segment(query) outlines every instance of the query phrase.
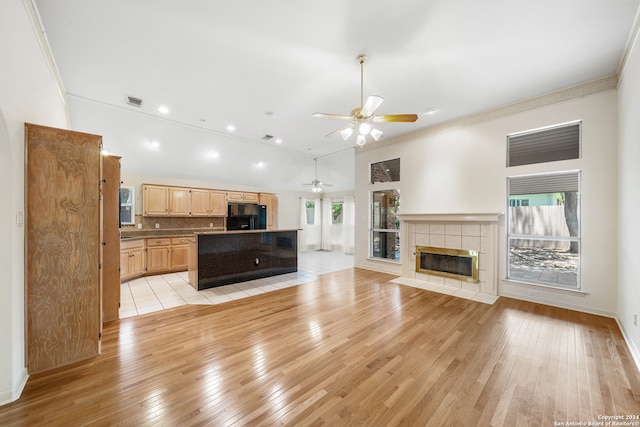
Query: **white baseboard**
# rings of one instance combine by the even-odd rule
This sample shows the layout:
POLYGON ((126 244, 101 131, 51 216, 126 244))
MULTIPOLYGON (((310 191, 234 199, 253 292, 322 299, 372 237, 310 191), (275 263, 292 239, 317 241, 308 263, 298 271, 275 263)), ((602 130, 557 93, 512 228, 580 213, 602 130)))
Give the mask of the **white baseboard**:
POLYGON ((622 333, 624 339, 628 347, 636 365, 637 368, 640 372, 640 352, 639 350, 629 335, 624 328, 622 324, 617 317, 615 319, 622 333))
POLYGON ((25 386, 29 376, 28 375, 26 366, 21 373, 18 383, 13 386, 12 389, 4 391, 0 391, 0 406, 5 405, 19 399, 25 386))

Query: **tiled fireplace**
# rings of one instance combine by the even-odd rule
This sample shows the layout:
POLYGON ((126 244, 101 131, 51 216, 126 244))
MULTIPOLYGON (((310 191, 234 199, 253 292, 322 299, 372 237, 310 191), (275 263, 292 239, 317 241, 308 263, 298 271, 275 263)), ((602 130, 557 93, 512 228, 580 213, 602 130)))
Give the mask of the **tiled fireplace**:
POLYGON ((485 213, 483 214, 401 214, 401 241, 405 242, 402 249, 401 259, 406 260, 403 264, 403 278, 428 283, 431 287, 438 286, 446 293, 466 295, 498 296, 499 227, 502 219, 501 213, 485 213), (473 262, 477 262, 477 271, 473 271, 473 262))

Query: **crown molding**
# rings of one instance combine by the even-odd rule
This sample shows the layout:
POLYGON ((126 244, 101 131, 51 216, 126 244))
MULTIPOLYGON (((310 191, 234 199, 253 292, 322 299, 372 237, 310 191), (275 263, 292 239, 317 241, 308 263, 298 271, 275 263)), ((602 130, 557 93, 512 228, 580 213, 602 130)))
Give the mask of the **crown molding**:
POLYGON ((28 16, 37 41, 44 59, 55 82, 57 90, 65 109, 65 118, 67 123, 67 127, 71 128, 71 123, 65 88, 51 49, 40 15, 34 0, 22 0, 26 12, 28 16))
POLYGON ((357 151, 366 151, 402 142, 418 137, 423 137, 440 133, 457 128, 469 126, 484 122, 562 102, 580 98, 601 92, 618 89, 618 75, 614 75, 556 91, 515 103, 450 120, 392 138, 385 139, 375 144, 361 146, 357 151))

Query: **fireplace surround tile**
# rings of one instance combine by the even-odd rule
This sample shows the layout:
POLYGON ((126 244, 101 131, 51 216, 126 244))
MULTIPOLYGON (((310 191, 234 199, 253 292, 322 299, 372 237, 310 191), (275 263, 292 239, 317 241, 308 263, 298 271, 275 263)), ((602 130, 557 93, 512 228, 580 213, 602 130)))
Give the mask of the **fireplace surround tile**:
POLYGON ((445 227, 445 235, 457 236, 461 236, 462 234, 462 224, 458 224, 454 223, 452 224, 446 224, 445 227))
POLYGON ((405 225, 401 237, 401 241, 407 242, 404 251, 407 261, 403 265, 403 278, 422 280, 436 286, 444 286, 445 290, 464 290, 486 296, 490 300, 495 300, 498 293, 497 282, 499 267, 498 253, 499 243, 499 227, 503 222, 503 213, 484 213, 482 214, 401 214, 400 219, 405 225), (474 250, 479 252, 479 283, 471 283, 459 280, 444 278, 415 271, 415 252, 416 246, 425 246, 427 242, 428 246, 452 249, 474 250))
POLYGON ((481 225, 479 224, 462 224, 462 236, 469 236, 480 237, 481 235, 481 225))

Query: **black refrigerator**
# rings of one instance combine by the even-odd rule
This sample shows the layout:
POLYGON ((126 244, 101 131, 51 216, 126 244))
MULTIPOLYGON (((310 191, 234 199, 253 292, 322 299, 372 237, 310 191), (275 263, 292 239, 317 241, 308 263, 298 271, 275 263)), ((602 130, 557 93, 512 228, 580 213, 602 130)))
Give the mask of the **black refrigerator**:
POLYGON ((267 214, 265 205, 234 203, 230 203, 228 206, 227 230, 253 230, 266 229, 266 222, 267 214))

